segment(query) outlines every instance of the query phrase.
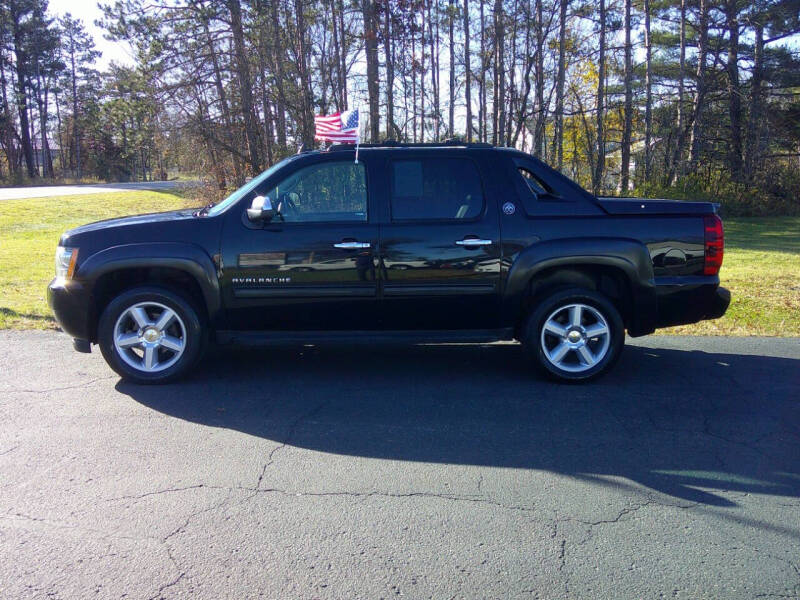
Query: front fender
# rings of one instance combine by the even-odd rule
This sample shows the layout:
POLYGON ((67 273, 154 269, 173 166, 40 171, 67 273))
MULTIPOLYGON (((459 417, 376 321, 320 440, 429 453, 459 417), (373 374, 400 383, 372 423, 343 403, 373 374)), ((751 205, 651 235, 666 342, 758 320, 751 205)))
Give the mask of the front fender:
POLYGON ((157 267, 174 268, 188 273, 196 280, 202 292, 210 319, 214 322, 221 311, 221 297, 216 268, 211 258, 204 249, 195 244, 172 242, 158 242, 156 243, 138 243, 115 246, 97 252, 78 265, 75 278, 83 282, 84 286, 91 289, 102 275, 121 269, 157 267))
POLYGON ((515 254, 506 278, 503 305, 503 314, 506 322, 517 324, 523 316, 524 301, 532 280, 547 269, 556 268, 603 266, 617 269, 623 273, 629 285, 632 294, 633 310, 629 331, 631 335, 642 335, 654 331, 657 315, 657 303, 652 262, 646 246, 637 240, 605 238, 568 238, 541 242, 532 245, 515 254))

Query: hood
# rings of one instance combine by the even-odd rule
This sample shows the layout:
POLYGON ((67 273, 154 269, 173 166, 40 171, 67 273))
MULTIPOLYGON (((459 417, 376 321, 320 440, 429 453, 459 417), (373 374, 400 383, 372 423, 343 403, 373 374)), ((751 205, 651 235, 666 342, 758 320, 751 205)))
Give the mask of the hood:
POLYGON ((123 217, 104 220, 82 225, 67 231, 62 235, 60 245, 67 245, 67 241, 71 238, 98 231, 119 230, 130 227, 145 225, 164 224, 164 223, 194 219, 194 213, 197 209, 185 209, 181 210, 123 217))

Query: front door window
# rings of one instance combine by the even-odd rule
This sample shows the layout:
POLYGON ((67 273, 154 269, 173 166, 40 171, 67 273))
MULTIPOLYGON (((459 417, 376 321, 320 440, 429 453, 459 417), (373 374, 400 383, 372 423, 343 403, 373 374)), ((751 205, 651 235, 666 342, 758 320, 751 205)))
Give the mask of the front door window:
POLYGON ((367 218, 367 200, 365 167, 363 163, 345 162, 326 162, 303 168, 294 173, 264 194, 269 197, 278 212, 277 222, 365 222, 367 218))

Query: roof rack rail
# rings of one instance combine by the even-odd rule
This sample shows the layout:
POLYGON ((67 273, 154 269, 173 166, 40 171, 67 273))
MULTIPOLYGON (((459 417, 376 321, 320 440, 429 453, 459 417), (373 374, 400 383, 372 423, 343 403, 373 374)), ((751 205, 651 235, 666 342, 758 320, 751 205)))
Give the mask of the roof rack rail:
MULTIPOLYGON (((481 142, 466 142, 459 139, 452 138, 437 142, 426 142, 422 143, 416 142, 401 142, 393 139, 389 139, 376 143, 363 143, 359 145, 362 148, 431 148, 452 147, 475 148, 494 148, 492 144, 481 142)), ((354 149, 355 143, 334 143, 328 147, 328 151, 340 151, 354 149)))

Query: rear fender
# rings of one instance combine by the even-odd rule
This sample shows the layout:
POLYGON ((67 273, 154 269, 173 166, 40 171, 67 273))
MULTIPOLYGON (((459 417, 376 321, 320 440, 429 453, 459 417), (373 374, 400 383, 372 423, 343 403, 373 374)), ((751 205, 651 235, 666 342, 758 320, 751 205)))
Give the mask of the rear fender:
POLYGON ((503 304, 503 324, 516 324, 524 317, 522 313, 531 281, 544 271, 550 269, 600 266, 617 269, 624 274, 632 295, 632 312, 628 332, 633 336, 654 332, 657 315, 656 295, 652 262, 646 246, 639 241, 624 239, 594 238, 571 238, 546 241, 529 246, 515 255, 506 280, 503 304))

